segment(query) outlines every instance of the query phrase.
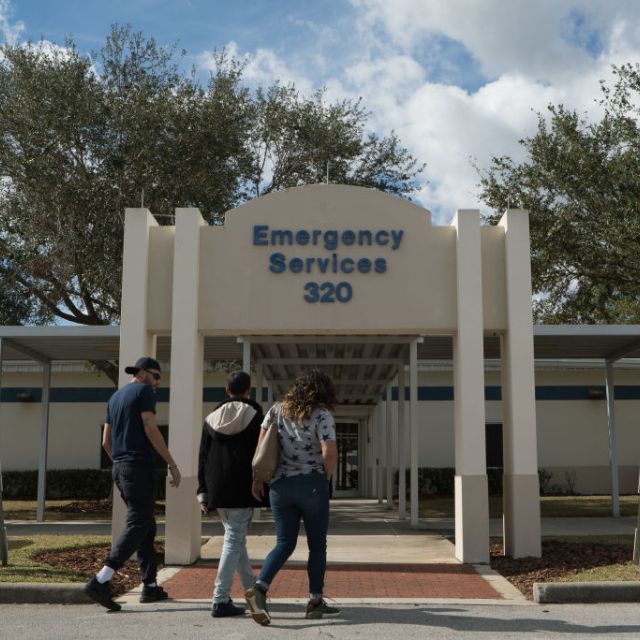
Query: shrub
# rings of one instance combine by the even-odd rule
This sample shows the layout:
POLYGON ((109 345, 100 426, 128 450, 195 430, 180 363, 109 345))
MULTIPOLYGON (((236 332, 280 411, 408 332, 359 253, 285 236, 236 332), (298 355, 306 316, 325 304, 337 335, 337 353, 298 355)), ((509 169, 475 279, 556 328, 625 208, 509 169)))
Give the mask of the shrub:
MULTIPOLYGON (((111 494, 112 484, 110 469, 69 469, 65 470, 48 470, 46 478, 46 499, 70 499, 79 500, 102 499, 108 498, 111 494)), ((26 471, 3 471, 3 499, 26 500, 37 500, 37 492, 38 472, 34 470, 26 471)), ((165 487, 166 469, 156 469, 156 490, 157 498, 164 499, 165 495, 165 487)))

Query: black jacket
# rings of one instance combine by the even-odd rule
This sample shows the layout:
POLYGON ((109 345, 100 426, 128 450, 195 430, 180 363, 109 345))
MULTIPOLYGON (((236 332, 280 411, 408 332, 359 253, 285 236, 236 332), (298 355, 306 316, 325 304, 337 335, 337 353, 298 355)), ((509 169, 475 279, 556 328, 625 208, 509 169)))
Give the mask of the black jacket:
POLYGON ((207 504, 209 509, 222 508, 242 508, 263 506, 251 495, 252 475, 251 464, 259 436, 263 415, 260 405, 252 400, 244 398, 232 398, 221 403, 206 419, 203 428, 199 452, 198 487, 197 491, 199 500, 207 504))

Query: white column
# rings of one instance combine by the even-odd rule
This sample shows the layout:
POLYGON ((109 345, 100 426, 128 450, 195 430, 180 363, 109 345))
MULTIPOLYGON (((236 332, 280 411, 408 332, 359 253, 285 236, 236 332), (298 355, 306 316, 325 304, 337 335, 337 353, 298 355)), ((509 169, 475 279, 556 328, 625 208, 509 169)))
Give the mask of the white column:
POLYGON ((273 392, 273 387, 271 383, 267 383, 267 403, 269 408, 273 403, 274 401, 273 392))
POLYGON ((418 339, 411 341, 410 348, 410 459, 410 501, 411 523, 411 527, 417 527, 419 523, 418 468, 418 449, 419 445, 418 428, 419 424, 418 417, 418 382, 417 359, 417 351, 418 339))
POLYGON ((480 224, 479 212, 475 210, 458 210, 452 224, 456 229, 457 331, 453 338, 454 394, 455 492, 455 555, 460 561, 468 563, 485 563, 489 561, 489 520, 488 485, 486 469, 484 370, 483 299, 480 224))
POLYGON ((171 349, 171 393, 169 413, 169 448, 182 474, 181 486, 177 489, 169 486, 168 479, 166 494, 165 560, 167 564, 191 564, 199 557, 201 542, 201 518, 196 498, 199 445, 203 421, 203 401, 204 337, 199 331, 200 239, 200 228, 207 225, 197 208, 178 208, 176 212, 173 282, 171 349))
POLYGON ((617 458, 616 430, 614 380, 613 361, 607 360, 605 364, 608 429, 611 482, 612 517, 620 517, 618 467, 617 458))
POLYGON ((393 456, 393 435, 392 412, 392 384, 388 383, 386 391, 386 414, 385 418, 386 432, 386 501, 387 509, 392 509, 393 503, 393 473, 394 463, 393 456))
MULTIPOLYGON (((118 386, 123 387, 132 377, 124 372, 125 366, 132 365, 141 356, 156 357, 156 338, 148 331, 147 312, 149 289, 149 258, 151 229, 159 225, 148 209, 128 208, 125 212, 121 306, 120 340, 119 351, 119 377, 118 386)), ((116 488, 113 490, 112 543, 117 538, 124 527, 126 508, 116 488)))
POLYGON ((522 210, 509 210, 501 219, 499 224, 504 230, 507 326, 506 332, 501 338, 504 470, 503 485, 503 529, 505 554, 514 558, 530 556, 541 557, 541 533, 536 424, 531 282, 530 249, 528 213, 522 210))
POLYGON ((45 504, 46 494, 46 479, 48 448, 50 401, 51 373, 51 366, 50 362, 43 362, 42 390, 41 399, 41 430, 38 475, 37 498, 37 521, 40 522, 44 521, 45 504))
POLYGON ((399 494, 398 511, 400 520, 406 519, 406 440, 405 407, 405 386, 404 363, 399 367, 398 378, 398 452, 399 494))

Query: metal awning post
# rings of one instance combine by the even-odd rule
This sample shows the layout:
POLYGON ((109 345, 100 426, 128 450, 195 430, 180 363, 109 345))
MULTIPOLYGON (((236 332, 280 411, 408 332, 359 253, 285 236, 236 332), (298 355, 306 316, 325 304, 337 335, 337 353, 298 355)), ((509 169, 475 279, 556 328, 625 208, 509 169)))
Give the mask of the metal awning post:
POLYGON ((374 447, 376 458, 376 493, 378 504, 382 504, 383 494, 383 473, 382 460, 383 450, 381 420, 381 407, 379 401, 374 408, 373 417, 373 428, 375 447, 374 447))
POLYGON ((416 528, 419 524, 418 466, 419 462, 418 452, 419 448, 418 425, 418 375, 417 356, 418 338, 410 344, 410 454, 410 500, 411 526, 416 528))
POLYGON ((251 345, 250 341, 245 338, 238 338, 238 341, 242 342, 243 352, 243 362, 242 366, 244 371, 249 374, 251 373, 251 345))
POLYGON ((393 448, 392 411, 392 384, 388 383, 386 391, 386 414, 385 418, 386 432, 386 455, 385 459, 386 463, 386 506, 388 510, 392 509, 393 499, 393 454, 392 456, 393 448))
POLYGON ((256 381, 255 385, 256 391, 256 402, 262 407, 264 412, 263 397, 263 370, 262 366, 258 364, 256 367, 256 381))
POLYGON ((609 450, 611 481, 612 516, 616 518, 620 517, 619 496, 619 486, 617 456, 616 435, 615 404, 615 392, 613 372, 613 360, 606 360, 605 365, 608 426, 609 450))
POLYGON ((38 473, 37 504, 36 518, 38 522, 42 522, 44 518, 46 490, 46 479, 48 448, 49 416, 50 402, 51 370, 51 364, 48 362, 42 362, 43 370, 41 404, 41 430, 38 473))
MULTIPOLYGON (((1 459, 0 462, 0 564, 3 566, 7 566, 8 562, 8 543, 4 520, 3 501, 3 493, 2 474, 1 459)), ((0 409, 1 407, 2 375, 3 362, 2 339, 0 336, 0 409)))
MULTIPOLYGON (((639 540, 640 532, 640 503, 638 509, 637 521, 634 536, 633 563, 640 566, 640 538, 639 540)), ((638 492, 640 495, 640 472, 639 477, 638 492)))
POLYGON ((399 519, 403 521, 406 517, 406 436, 405 413, 405 386, 404 365, 399 367, 398 378, 398 477, 398 505, 399 519))

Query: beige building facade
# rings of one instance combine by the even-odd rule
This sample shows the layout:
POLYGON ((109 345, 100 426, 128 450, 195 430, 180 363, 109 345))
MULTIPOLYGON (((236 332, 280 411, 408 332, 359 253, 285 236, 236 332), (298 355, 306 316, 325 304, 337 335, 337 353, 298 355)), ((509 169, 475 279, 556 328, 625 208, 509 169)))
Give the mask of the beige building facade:
MULTIPOLYGON (((504 458, 504 530, 506 551, 512 556, 540 555, 540 539, 528 223, 526 212, 508 211, 497 227, 481 227, 478 211, 458 211, 450 227, 433 227, 429 211, 390 195, 367 189, 334 185, 313 185, 271 194, 227 213, 224 225, 208 226, 196 209, 177 209, 175 227, 159 226, 148 210, 127 210, 125 227, 120 362, 132 361, 141 353, 154 354, 157 336, 170 333, 173 384, 171 389, 169 445, 184 475, 180 489, 167 494, 167 560, 178 563, 191 563, 199 554, 200 518, 193 496, 197 485, 197 451, 203 414, 201 397, 206 337, 235 335, 244 342, 243 367, 259 366, 261 381, 283 380, 306 366, 331 366, 339 385, 356 375, 366 388, 341 411, 359 420, 373 416, 379 453, 392 451, 391 404, 383 410, 366 377, 378 364, 376 383, 382 392, 391 385, 394 375, 401 376, 400 412, 399 449, 408 449, 408 460, 399 459, 400 478, 403 484, 405 463, 409 470, 411 524, 418 525, 418 345, 426 335, 451 335, 453 344, 456 556, 467 562, 487 562, 489 537, 484 410, 484 336, 487 331, 501 337, 504 458), (318 351, 297 347, 321 342, 320 337, 332 344, 363 344, 360 354, 318 356, 318 351), (338 372, 348 365, 361 367, 343 380, 338 372), (372 344, 376 355, 364 355, 372 344)), ((385 486, 391 485, 390 464, 385 464, 385 486)), ((381 464, 376 484, 383 484, 381 464)))
MULTIPOLYGON (((203 418, 222 397, 225 374, 211 372, 212 363, 237 359, 252 372, 258 398, 267 406, 280 396, 299 372, 313 365, 327 370, 337 383, 340 400, 336 415, 341 456, 334 488, 344 495, 374 496, 418 527, 418 468, 452 467, 455 471, 456 557, 465 562, 488 562, 489 543, 487 466, 503 468, 505 549, 513 557, 540 555, 539 467, 546 469, 550 486, 580 492, 600 492, 632 490, 637 456, 638 370, 630 363, 616 367, 616 398, 614 403, 612 363, 639 341, 633 331, 620 330, 621 336, 602 336, 601 360, 579 364, 552 360, 565 327, 552 335, 538 327, 537 348, 543 359, 534 364, 527 212, 509 210, 496 227, 482 227, 477 210, 458 211, 450 227, 433 226, 428 210, 377 191, 334 185, 314 185, 271 194, 227 213, 224 225, 208 226, 196 209, 177 209, 175 226, 160 226, 148 210, 132 209, 126 213, 121 327, 88 328, 64 341, 57 336, 65 329, 7 328, 0 332, 0 363, 5 349, 0 410, 0 459, 4 469, 98 467, 101 463, 99 440, 105 403, 113 388, 104 377, 71 362, 54 364, 73 350, 76 359, 119 358, 120 363, 132 362, 142 354, 156 355, 166 371, 159 397, 158 423, 168 425, 169 446, 183 473, 183 486, 167 492, 166 561, 177 564, 194 562, 199 553, 201 524, 195 496, 198 445, 203 418), (43 362, 44 378, 38 366, 11 362, 11 355, 22 354, 43 362)), ((114 534, 122 524, 122 504, 114 506, 114 534)), ((569 334, 568 354, 579 353, 569 334)), ((43 509, 44 481, 38 486, 43 509)), ((120 385, 129 381, 122 371, 120 385)))

